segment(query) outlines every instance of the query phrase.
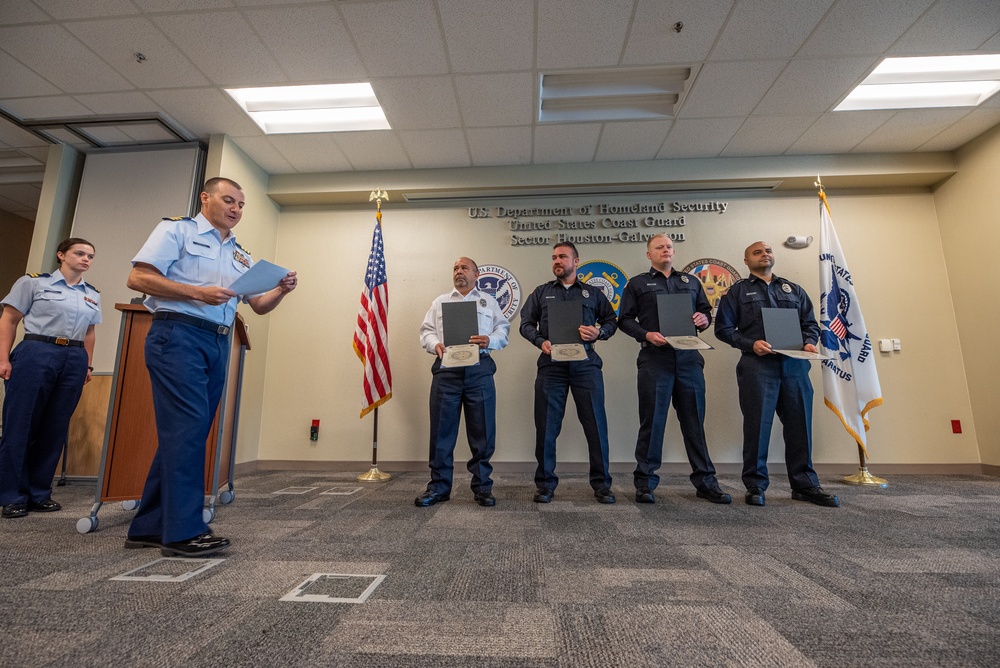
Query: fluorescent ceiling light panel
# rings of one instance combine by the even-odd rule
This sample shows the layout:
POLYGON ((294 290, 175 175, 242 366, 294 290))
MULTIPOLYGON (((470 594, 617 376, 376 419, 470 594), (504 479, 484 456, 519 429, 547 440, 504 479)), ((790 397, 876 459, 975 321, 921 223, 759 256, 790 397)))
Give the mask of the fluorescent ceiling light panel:
POLYGON ((679 105, 693 78, 693 67, 674 67, 643 68, 554 73, 541 74, 538 117, 539 122, 574 122, 613 121, 673 118, 679 105))
POLYGON ((225 90, 258 125, 265 134, 314 133, 392 129, 391 128, 369 82, 352 84, 321 85, 231 89, 225 90))
POLYGON ((1000 55, 984 54, 983 55, 931 57, 887 58, 836 107, 834 111, 878 109, 935 108, 940 107, 977 106, 1000 90, 1000 55))

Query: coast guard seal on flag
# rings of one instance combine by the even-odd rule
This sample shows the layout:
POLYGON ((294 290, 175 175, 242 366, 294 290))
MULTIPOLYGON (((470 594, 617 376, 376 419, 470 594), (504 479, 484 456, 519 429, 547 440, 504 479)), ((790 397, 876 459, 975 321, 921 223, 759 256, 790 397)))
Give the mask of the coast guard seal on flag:
POLYGON ((831 358, 822 361, 825 404, 836 414, 867 457, 866 436, 869 424, 866 416, 869 410, 882 404, 881 391, 876 369, 871 341, 856 295, 854 283, 832 222, 824 192, 820 191, 821 228, 819 266, 821 292, 820 307, 820 349, 831 358))

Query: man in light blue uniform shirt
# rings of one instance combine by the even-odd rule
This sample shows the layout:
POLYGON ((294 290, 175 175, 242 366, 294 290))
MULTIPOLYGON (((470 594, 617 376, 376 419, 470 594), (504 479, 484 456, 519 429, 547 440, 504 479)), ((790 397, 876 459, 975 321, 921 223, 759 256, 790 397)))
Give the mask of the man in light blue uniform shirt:
POLYGON ((230 547, 228 539, 212 534, 203 517, 206 440, 223 390, 229 347, 229 329, 235 317, 238 298, 249 304, 256 314, 267 314, 298 284, 295 272, 289 272, 274 289, 259 295, 239 297, 227 287, 252 266, 251 256, 236 240, 232 230, 241 219, 245 201, 241 186, 229 179, 214 178, 207 181, 200 196, 202 210, 196 217, 162 220, 133 259, 127 287, 149 295, 143 304, 155 314, 145 345, 146 364, 151 379, 158 438, 158 445, 137 512, 129 530, 125 548, 160 547, 163 555, 198 556, 216 553, 230 547))
POLYGON ((494 506, 491 457, 495 451, 496 431, 496 398, 494 378, 496 367, 490 353, 504 348, 508 343, 510 325, 494 297, 475 288, 479 274, 477 263, 466 257, 460 257, 453 266, 453 291, 435 298, 420 328, 420 344, 429 353, 436 355, 432 368, 432 381, 430 393, 430 430, 429 463, 432 478, 425 492, 415 499, 415 505, 425 507, 449 500, 453 481, 453 458, 462 411, 464 407, 467 436, 472 456, 467 465, 472 477, 471 486, 475 501, 482 506, 494 506), (469 343, 478 345, 480 354, 479 363, 471 366, 451 368, 442 366, 441 359, 445 352, 442 303, 476 301, 478 335, 470 337, 469 343))

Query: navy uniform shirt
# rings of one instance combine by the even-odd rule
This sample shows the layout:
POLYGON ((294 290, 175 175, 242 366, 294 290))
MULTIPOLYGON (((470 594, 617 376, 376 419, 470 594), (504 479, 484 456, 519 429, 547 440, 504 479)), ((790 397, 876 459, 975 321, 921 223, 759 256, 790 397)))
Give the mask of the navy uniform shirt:
POLYGON ((90 325, 95 325, 102 322, 99 292, 92 286, 82 280, 71 287, 57 268, 53 273, 30 274, 18 279, 7 296, 0 303, 10 306, 23 314, 24 332, 28 334, 83 340, 90 325))
MULTIPOLYGON (((659 315, 657 305, 657 294, 690 294, 693 311, 706 314, 709 325, 712 320, 711 307, 701 283, 695 276, 674 270, 668 276, 651 267, 648 272, 636 275, 629 280, 623 292, 618 324, 621 330, 641 343, 645 343, 647 332, 659 331, 659 315)), ((704 331, 707 326, 697 331, 704 331)))
MULTIPOLYGON (((133 265, 141 262, 153 266, 166 278, 181 283, 203 287, 218 286, 227 287, 252 266, 253 262, 249 252, 239 245, 233 232, 223 241, 220 232, 200 213, 193 218, 165 219, 158 224, 132 261, 133 265)), ((229 326, 234 320, 238 298, 234 297, 224 304, 212 305, 193 300, 175 300, 148 296, 143 303, 148 310, 177 312, 229 326)), ((244 302, 255 295, 242 296, 244 302)))
POLYGON ((539 286, 530 294, 521 310, 520 334, 539 349, 548 338, 548 316, 546 303, 554 300, 583 302, 583 325, 596 325, 601 329, 597 340, 607 340, 617 331, 617 319, 609 301, 600 288, 577 281, 567 288, 557 279, 539 286))
POLYGON ((803 342, 814 345, 818 340, 820 330, 814 316, 812 303, 804 290, 797 284, 772 274, 770 285, 754 275, 736 282, 720 300, 715 325, 716 338, 746 353, 752 353, 754 341, 765 339, 761 308, 793 308, 798 310, 803 342))

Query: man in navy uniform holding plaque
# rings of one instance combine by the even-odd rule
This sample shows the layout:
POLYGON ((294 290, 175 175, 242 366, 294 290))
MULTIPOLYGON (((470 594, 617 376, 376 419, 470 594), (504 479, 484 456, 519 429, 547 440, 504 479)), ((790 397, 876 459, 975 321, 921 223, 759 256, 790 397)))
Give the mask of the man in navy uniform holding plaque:
POLYGON ((609 443, 601 359, 594 347, 594 341, 609 339, 617 330, 617 321, 611 304, 600 289, 580 282, 576 275, 580 261, 574 243, 564 242, 555 245, 552 254, 552 269, 555 279, 536 288, 527 298, 521 312, 520 335, 542 350, 537 362, 534 402, 534 416, 536 431, 535 453, 537 461, 534 502, 550 503, 559 480, 555 474, 556 458, 556 440, 561 430, 568 392, 572 393, 588 445, 590 483, 599 503, 615 503, 609 470, 609 443), (578 361, 553 361, 549 307, 553 302, 580 301, 582 317, 578 329, 583 355, 578 361))
POLYGON ((449 500, 453 481, 454 452, 462 413, 464 408, 467 436, 472 456, 467 465, 472 477, 471 486, 475 501, 481 506, 494 506, 491 458, 495 449, 496 433, 496 396, 494 380, 496 367, 490 352, 503 349, 508 343, 510 325, 495 299, 490 294, 477 290, 478 265, 469 258, 461 256, 453 266, 453 290, 440 296, 433 301, 420 328, 420 341, 423 349, 436 356, 432 366, 432 380, 429 400, 430 421, 429 465, 431 472, 431 480, 422 494, 415 499, 415 506, 426 507, 449 500), (444 305, 459 302, 473 302, 479 331, 466 342, 478 346, 478 364, 449 367, 442 364, 446 349, 444 305))
POLYGON ((756 242, 745 249, 744 259, 751 276, 734 284, 720 300, 715 326, 716 337, 743 352, 737 368, 740 405, 744 420, 743 469, 742 479, 747 489, 745 500, 748 505, 763 506, 768 485, 767 456, 773 418, 776 412, 783 425, 786 467, 794 499, 829 507, 839 507, 839 497, 825 493, 812 466, 812 435, 811 430, 813 389, 808 376, 810 365, 808 361, 775 353, 765 339, 762 308, 785 308, 798 310, 804 351, 817 352, 815 345, 820 333, 809 297, 799 285, 773 274, 774 258, 772 247, 764 242, 756 242))
POLYGON ((656 472, 661 465, 664 433, 669 407, 672 401, 679 421, 686 453, 692 468, 690 479, 699 496, 714 503, 729 504, 732 497, 719 489, 716 473, 708 452, 704 429, 705 405, 704 359, 698 350, 675 350, 660 331, 658 294, 681 294, 691 299, 684 304, 692 313, 693 326, 699 332, 707 329, 711 322, 711 306, 697 277, 672 269, 674 249, 668 234, 657 234, 647 241, 647 257, 652 265, 649 270, 630 279, 624 289, 619 317, 620 330, 642 343, 637 360, 637 382, 640 425, 635 450, 637 465, 634 474, 637 503, 655 503, 654 492, 660 479, 656 472))

